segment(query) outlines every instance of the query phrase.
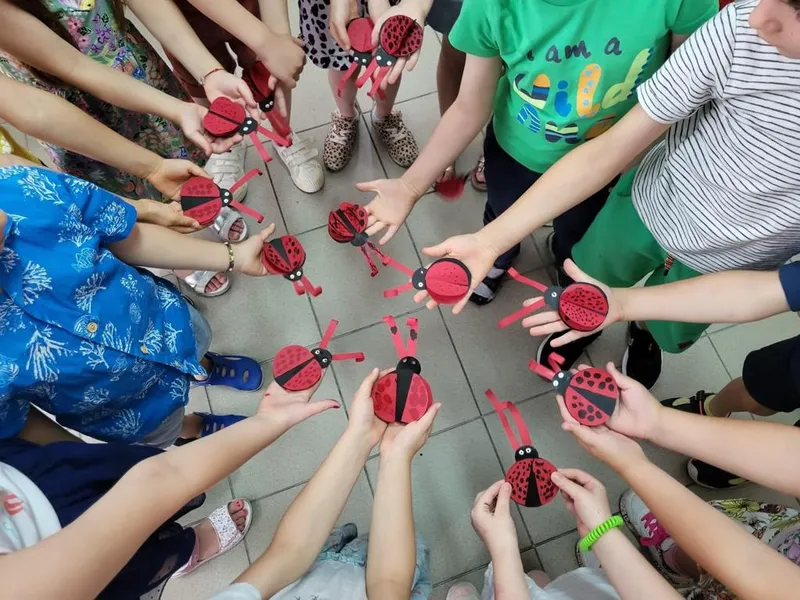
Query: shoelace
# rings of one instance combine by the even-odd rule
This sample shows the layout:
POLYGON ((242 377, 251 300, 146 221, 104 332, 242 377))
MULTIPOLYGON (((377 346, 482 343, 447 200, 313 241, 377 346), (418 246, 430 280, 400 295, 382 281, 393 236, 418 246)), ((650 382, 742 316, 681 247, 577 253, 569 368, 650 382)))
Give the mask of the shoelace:
POLYGON ((392 113, 381 121, 381 129, 385 138, 388 138, 388 142, 395 144, 403 140, 408 137, 408 131, 403 122, 399 113, 392 113))
POLYGON ((313 140, 309 138, 295 138, 292 146, 284 149, 280 149, 279 151, 287 164, 293 167, 303 165, 319 155, 319 150, 308 147, 313 140))
POLYGON ((640 542, 643 546, 650 547, 658 547, 666 540, 670 537, 667 531, 658 521, 654 514, 649 512, 642 517, 641 521, 643 525, 649 533, 649 537, 641 537, 640 542))
POLYGON ((344 117, 340 117, 334 116, 331 129, 329 135, 329 139, 335 143, 344 146, 348 145, 348 135, 350 128, 357 127, 357 123, 348 120, 344 117))

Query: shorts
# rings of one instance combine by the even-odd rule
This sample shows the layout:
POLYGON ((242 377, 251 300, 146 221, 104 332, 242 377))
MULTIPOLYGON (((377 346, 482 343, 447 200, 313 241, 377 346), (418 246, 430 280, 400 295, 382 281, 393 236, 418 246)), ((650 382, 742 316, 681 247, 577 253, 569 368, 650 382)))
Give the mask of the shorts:
POLYGON ((434 0, 431 10, 427 18, 427 24, 434 30, 443 35, 449 35, 451 30, 459 16, 463 0, 434 0))
MULTIPOLYGON (((645 286, 653 286, 700 276, 698 272, 670 257, 645 226, 632 203, 631 190, 636 171, 634 169, 625 174, 611 192, 606 203, 583 238, 573 248, 573 258, 580 268, 593 277, 612 287, 631 287, 647 276, 645 286)), ((668 353, 680 353, 692 346, 707 328, 708 324, 685 323, 666 321, 647 321, 647 327, 661 348, 668 353)))
MULTIPOLYGON (((210 19, 197 9, 187 0, 173 0, 199 38, 204 45, 219 62, 226 71, 234 73, 237 65, 246 70, 257 61, 256 55, 252 50, 210 19), (236 58, 231 56, 231 50, 236 58)), ((202 86, 175 57, 165 50, 166 54, 172 65, 173 71, 189 95, 196 98, 205 98, 206 94, 202 86)), ((239 0, 240 4, 260 20, 259 0, 239 0)))
POLYGON ((751 397, 760 405, 777 412, 792 412, 800 407, 800 335, 749 353, 745 360, 742 372, 743 383, 751 397))

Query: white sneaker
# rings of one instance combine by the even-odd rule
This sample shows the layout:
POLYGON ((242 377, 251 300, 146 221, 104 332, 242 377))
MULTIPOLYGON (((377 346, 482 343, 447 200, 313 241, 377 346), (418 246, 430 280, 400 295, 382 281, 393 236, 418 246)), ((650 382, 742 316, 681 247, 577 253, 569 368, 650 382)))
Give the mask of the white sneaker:
POLYGON ((450 588, 446 597, 446 600, 480 600, 480 595, 474 586, 468 583, 457 583, 450 588))
MULTIPOLYGON (((245 160, 247 151, 247 147, 243 142, 233 147, 228 152, 221 154, 212 154, 209 158, 205 166, 205 170, 210 174, 217 185, 224 189, 229 189, 240 179, 245 176, 245 160)), ((247 193, 247 189, 249 184, 245 184, 234 193, 234 199, 239 202, 243 201, 247 193)))
POLYGON ((311 139, 294 136, 292 147, 281 147, 274 145, 276 153, 288 170, 292 180, 298 189, 309 194, 317 192, 324 186, 324 174, 321 164, 316 158, 319 154, 318 150, 311 147, 311 139))

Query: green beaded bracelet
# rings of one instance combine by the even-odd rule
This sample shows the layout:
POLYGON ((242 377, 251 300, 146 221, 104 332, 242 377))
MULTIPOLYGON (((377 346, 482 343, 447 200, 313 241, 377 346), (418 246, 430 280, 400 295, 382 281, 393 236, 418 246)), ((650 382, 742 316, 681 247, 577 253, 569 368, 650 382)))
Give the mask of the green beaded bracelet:
POLYGON ((588 533, 579 543, 579 549, 585 552, 589 551, 594 544, 605 534, 613 529, 618 528, 624 525, 623 519, 618 515, 614 515, 588 533))

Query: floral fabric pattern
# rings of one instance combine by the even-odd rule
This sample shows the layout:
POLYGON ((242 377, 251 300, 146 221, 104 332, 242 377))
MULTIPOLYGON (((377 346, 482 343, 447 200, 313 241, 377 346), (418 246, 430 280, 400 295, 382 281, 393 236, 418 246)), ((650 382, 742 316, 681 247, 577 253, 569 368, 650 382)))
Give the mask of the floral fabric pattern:
MULTIPOLYGON (((83 53, 102 64, 127 74, 170 95, 185 100, 189 100, 177 80, 153 48, 130 22, 116 23, 110 0, 47 0, 46 6, 55 15, 83 53)), ((35 70, 0 51, 0 71, 17 80, 58 95, 76 106, 117 133, 165 158, 184 158, 200 164, 205 158, 203 152, 186 139, 178 127, 159 116, 131 112, 109 104, 84 91, 45 79, 35 70)), ((147 181, 94 160, 42 142, 54 162, 60 170, 90 181, 115 194, 134 199, 146 198, 161 199, 161 194, 147 181)))

